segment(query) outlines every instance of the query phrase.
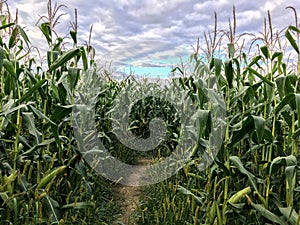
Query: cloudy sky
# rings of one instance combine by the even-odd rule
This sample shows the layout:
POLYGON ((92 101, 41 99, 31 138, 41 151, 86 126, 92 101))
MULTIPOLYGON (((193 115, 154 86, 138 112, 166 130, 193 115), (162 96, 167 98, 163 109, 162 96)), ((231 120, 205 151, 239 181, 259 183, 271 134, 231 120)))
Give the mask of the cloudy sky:
MULTIPOLYGON (((237 28, 237 35, 246 32, 257 34, 263 30, 264 19, 267 15, 267 10, 270 10, 273 22, 273 26, 279 30, 291 24, 295 23, 292 11, 284 8, 288 6, 294 6, 300 14, 300 0, 240 0, 236 1, 224 0, 63 0, 53 1, 53 6, 55 2, 66 5, 60 12, 65 13, 56 29, 61 37, 67 36, 70 26, 70 22, 74 21, 74 8, 78 9, 78 16, 79 44, 83 44, 88 40, 90 27, 93 23, 93 28, 91 44, 96 50, 96 54, 102 63, 112 61, 114 70, 119 70, 128 73, 130 69, 137 74, 143 75, 160 76, 168 75, 172 67, 180 62, 180 56, 184 61, 192 52, 192 48, 197 42, 198 37, 202 46, 204 42, 203 32, 213 30, 214 24, 214 12, 218 13, 218 29, 228 29, 228 19, 232 17, 232 8, 234 3, 236 8, 237 28)), ((36 25, 40 15, 47 15, 47 0, 7 0, 12 11, 17 7, 19 11, 19 24, 25 28, 33 44, 39 47, 47 45, 36 25)))

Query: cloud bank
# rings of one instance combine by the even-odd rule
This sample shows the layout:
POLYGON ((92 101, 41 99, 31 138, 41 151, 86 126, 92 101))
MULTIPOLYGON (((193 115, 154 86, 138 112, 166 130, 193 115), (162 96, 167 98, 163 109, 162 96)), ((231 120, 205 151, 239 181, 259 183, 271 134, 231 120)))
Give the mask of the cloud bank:
MULTIPOLYGON (((258 34, 258 32, 263 30, 264 19, 267 15, 267 10, 270 10, 274 28, 281 29, 295 23, 292 10, 285 10, 285 6, 293 6, 297 8, 300 4, 299 0, 292 0, 288 2, 281 0, 271 0, 267 1, 255 0, 241 0, 237 1, 223 0, 139 0, 97 0, 89 1, 67 0, 58 0, 56 4, 64 4, 68 8, 62 8, 61 12, 67 14, 61 17, 60 23, 57 27, 58 33, 63 37, 67 35, 70 28, 70 24, 74 19, 74 8, 78 9, 79 43, 83 44, 88 40, 90 27, 93 23, 93 28, 91 44, 96 50, 97 56, 104 62, 112 61, 118 69, 125 69, 131 66, 151 68, 164 67, 169 68, 174 61, 179 61, 179 57, 185 57, 193 52, 191 46, 196 44, 198 36, 204 48, 203 32, 214 30, 214 12, 218 13, 218 29, 228 29, 228 21, 232 16, 233 3, 236 7, 237 33, 241 34, 246 32, 258 34)), ((35 25, 41 15, 47 15, 47 1, 39 0, 32 0, 26 1, 16 0, 8 3, 12 9, 19 8, 19 23, 25 27, 32 42, 37 46, 46 46, 40 31, 35 25)))

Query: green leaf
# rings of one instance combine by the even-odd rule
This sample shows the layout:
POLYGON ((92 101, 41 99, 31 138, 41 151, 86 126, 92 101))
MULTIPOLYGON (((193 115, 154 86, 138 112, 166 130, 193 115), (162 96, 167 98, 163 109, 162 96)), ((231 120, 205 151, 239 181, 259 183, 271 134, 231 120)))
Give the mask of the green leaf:
POLYGON ((52 115, 51 120, 55 123, 59 122, 60 120, 64 118, 72 112, 72 107, 73 109, 74 105, 69 105, 67 106, 56 106, 56 107, 52 115))
POLYGON ((234 64, 236 65, 236 70, 235 68, 236 74, 236 79, 238 87, 239 87, 240 83, 241 85, 240 78, 241 80, 240 76, 241 78, 241 72, 240 63, 238 59, 236 58, 234 58, 232 59, 234 64))
MULTIPOLYGON (((281 74, 283 73, 283 69, 284 70, 282 61, 283 57, 283 53, 281 52, 275 52, 272 56, 272 61, 274 61, 277 57, 278 61, 277 59, 277 64, 278 65, 274 64, 274 69, 278 70, 278 73, 281 74)), ((274 71, 273 73, 275 73, 274 71)))
POLYGON ((233 58, 234 57, 235 49, 234 44, 230 43, 228 44, 227 44, 229 56, 229 58, 233 58))
POLYGON ((179 71, 181 75, 185 75, 184 74, 181 68, 177 66, 178 67, 176 67, 170 71, 173 73, 176 72, 177 69, 179 71))
POLYGON ((255 84, 250 86, 243 86, 239 91, 238 89, 238 93, 231 99, 230 104, 231 105, 238 100, 240 100, 243 95, 243 102, 246 104, 255 97, 255 94, 258 88, 261 86, 262 82, 259 82, 255 84))
POLYGON ((79 79, 80 75, 80 70, 81 69, 77 68, 70 67, 68 70, 68 77, 67 75, 68 79, 69 83, 70 83, 71 91, 73 91, 79 79))
MULTIPOLYGON (((288 28, 285 33, 286 38, 287 38, 291 45, 298 54, 299 54, 299 48, 295 40, 289 31, 290 30, 294 30, 295 32, 295 29, 291 26, 289 27, 288 28)), ((299 32, 299 31, 297 28, 298 32, 299 32)))
POLYGON ((19 32, 19 33, 23 39, 24 39, 26 44, 28 48, 30 48, 29 44, 31 43, 26 33, 23 29, 23 28, 18 25, 17 24, 17 28, 19 32))
POLYGON ((75 48, 71 49, 65 52, 56 60, 52 63, 49 69, 49 73, 50 72, 58 68, 66 63, 71 59, 76 56, 77 56, 80 51, 80 49, 78 48, 75 48))
MULTIPOLYGON (((6 191, 1 191, 0 194, 0 196, 3 202, 7 204, 5 205, 8 206, 11 210, 13 207, 11 200, 10 202, 10 197, 8 196, 8 192, 6 191)), ((1 188, 1 184, 0 186, 1 188)))
POLYGON ((70 35, 73 40, 74 44, 77 44, 77 32, 73 30, 71 30, 70 33, 70 35))
POLYGON ((245 169, 239 157, 235 156, 231 156, 230 159, 231 162, 238 168, 240 172, 246 175, 247 175, 249 182, 250 185, 252 190, 258 192, 257 185, 256 177, 251 173, 245 169))
POLYGON ((45 79, 38 81, 37 83, 18 100, 17 103, 21 103, 25 101, 32 96, 33 93, 38 89, 45 83, 48 81, 45 79))
POLYGON ((292 136, 292 138, 296 140, 297 139, 300 137, 300 128, 298 128, 294 133, 292 136))
POLYGON ((33 106, 32 105, 28 105, 29 109, 38 117, 41 119, 43 119, 47 121, 49 125, 48 126, 51 124, 54 125, 56 125, 51 119, 46 116, 41 112, 33 106))
POLYGON ((300 118, 300 94, 295 93, 294 96, 295 94, 296 111, 297 109, 298 118, 300 118))
POLYGON ((263 46, 260 48, 262 52, 266 59, 269 59, 270 57, 270 53, 268 47, 269 46, 264 45, 266 46, 263 46))
POLYGON ((277 88, 279 95, 280 99, 282 100, 284 98, 285 94, 285 84, 286 78, 284 76, 280 76, 278 77, 277 77, 275 81, 276 83, 277 88))
POLYGON ((61 52, 61 45, 63 42, 63 38, 59 37, 56 39, 56 42, 52 49, 52 51, 56 51, 61 52))
POLYGON ((252 116, 254 120, 255 130, 256 128, 256 133, 258 140, 259 144, 263 139, 265 128, 265 122, 264 118, 256 116, 252 116))
POLYGON ((278 59, 280 62, 283 56, 283 52, 275 52, 272 56, 271 60, 273 61, 275 58, 279 58, 278 59))
POLYGON ((6 24, 0 27, 0 30, 4 29, 8 27, 14 26, 16 24, 14 23, 9 23, 7 24, 6 24))
POLYGON ((298 79, 298 77, 294 74, 290 74, 286 76, 285 87, 285 89, 286 95, 290 93, 294 93, 295 91, 295 89, 294 88, 298 79))
POLYGON ((49 211, 47 211, 49 218, 53 225, 54 224, 59 224, 59 221, 61 217, 60 208, 60 206, 57 201, 56 201, 52 198, 46 193, 45 192, 46 202, 46 206, 48 207, 49 211))
POLYGON ((289 221, 292 225, 298 225, 297 223, 299 219, 299 215, 297 213, 292 207, 288 207, 284 208, 285 207, 279 207, 280 212, 281 212, 285 219, 289 221))
POLYGON ((266 218, 271 221, 275 223, 277 223, 281 225, 288 225, 283 219, 266 209, 263 205, 251 203, 252 207, 256 209, 258 213, 266 218))
POLYGON ((268 84, 272 87, 274 84, 269 80, 267 78, 260 74, 255 70, 249 67, 248 66, 247 71, 248 71, 253 74, 260 78, 261 80, 268 84))
POLYGON ((11 74, 17 81, 17 77, 16 73, 15 68, 12 62, 6 59, 4 59, 3 62, 3 66, 8 73, 11 74))
POLYGON ((32 147, 28 150, 25 152, 24 152, 18 156, 18 159, 27 155, 29 155, 36 151, 40 148, 46 146, 47 146, 55 142, 55 138, 52 138, 48 140, 45 140, 37 145, 36 145, 32 147))
POLYGON ((59 56, 59 51, 47 51, 47 60, 48 66, 49 68, 56 59, 57 61, 57 59, 59 56))
POLYGON ((221 59, 213 58, 213 61, 215 69, 215 73, 216 77, 220 77, 222 68, 222 61, 221 59))
POLYGON ((297 33, 300 33, 300 29, 298 27, 294 26, 290 26, 287 28, 297 33))
POLYGON ((47 42, 50 44, 52 41, 52 35, 50 25, 48 22, 44 22, 46 23, 43 23, 40 25, 40 29, 46 38, 47 42))
POLYGON ((295 156, 291 155, 283 157, 277 157, 273 159, 270 165, 269 171, 269 175, 275 174, 281 167, 285 165, 288 166, 296 166, 297 164, 297 160, 295 156))
POLYGON ((283 107, 290 103, 295 97, 295 94, 293 93, 288 94, 276 107, 275 110, 275 114, 277 114, 281 111, 283 107))
POLYGON ((41 139, 41 135, 42 135, 37 129, 35 125, 34 118, 34 116, 32 112, 22 112, 23 118, 24 118, 24 122, 28 129, 29 133, 35 137, 37 145, 38 144, 39 144, 41 139))
POLYGON ((18 30, 16 26, 13 30, 11 35, 9 39, 9 49, 10 49, 15 46, 18 40, 18 30))
POLYGON ((242 123, 242 128, 233 132, 232 138, 230 139, 229 146, 232 147, 234 146, 240 141, 248 134, 252 132, 254 129, 255 128, 253 118, 252 116, 248 116, 242 123))
POLYGON ((1 73, 3 65, 4 57, 4 51, 2 47, 0 45, 0 73, 1 73))
POLYGON ((247 66, 250 67, 254 65, 254 64, 258 64, 258 61, 262 59, 262 56, 260 55, 256 56, 252 59, 252 60, 250 64, 247 66))
POLYGON ((264 139, 268 141, 269 143, 273 143, 273 138, 274 138, 271 131, 270 132, 269 128, 266 127, 264 131, 264 139))
POLYGON ((203 137, 202 136, 204 133, 207 127, 208 120, 210 113, 210 111, 208 110, 197 110, 197 111, 193 116, 194 118, 194 116, 198 118, 199 118, 199 137, 203 137))
POLYGON ((229 88, 232 88, 233 86, 234 70, 233 71, 232 61, 230 60, 226 62, 225 63, 225 76, 226 76, 229 88))
POLYGON ((296 170, 295 165, 292 166, 287 166, 285 169, 286 180, 288 185, 287 188, 288 195, 286 200, 286 204, 289 206, 293 205, 294 193, 296 178, 296 170))
POLYGON ((197 196, 187 189, 179 185, 180 186, 176 189, 183 194, 191 196, 195 199, 196 203, 200 206, 202 206, 203 202, 201 198, 198 196, 197 196))
POLYGON ((58 148, 62 147, 60 145, 60 140, 59 135, 58 128, 57 124, 50 119, 37 109, 34 107, 30 105, 29 106, 29 107, 33 113, 35 113, 38 117, 43 119, 49 122, 49 123, 46 124, 45 129, 50 126, 53 133, 53 135, 57 144, 60 147, 58 148))
POLYGON ((82 47, 80 47, 80 52, 82 59, 83 67, 85 72, 88 68, 88 61, 85 49, 82 47))
POLYGON ((255 84, 250 86, 249 90, 248 88, 243 98, 244 103, 246 104, 250 101, 256 98, 255 97, 255 96, 259 87, 261 86, 262 82, 258 82, 255 84))
POLYGON ((20 109, 24 109, 27 110, 27 106, 29 105, 22 104, 17 106, 16 107, 5 110, 3 110, 0 114, 0 116, 7 116, 7 115, 20 109))
POLYGON ((247 90, 251 88, 251 86, 243 86, 239 91, 238 89, 238 93, 234 94, 236 95, 232 97, 230 103, 231 104, 232 104, 238 100, 245 94, 247 90))

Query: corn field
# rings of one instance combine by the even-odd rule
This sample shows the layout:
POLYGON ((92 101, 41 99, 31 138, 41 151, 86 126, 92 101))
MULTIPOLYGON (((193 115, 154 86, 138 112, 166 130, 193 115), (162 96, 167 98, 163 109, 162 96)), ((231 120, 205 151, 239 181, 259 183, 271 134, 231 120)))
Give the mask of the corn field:
MULTIPOLYGON (((248 45, 241 44, 242 37, 249 34, 236 35, 235 7, 233 10, 233 23, 229 22, 229 31, 218 30, 216 14, 214 31, 205 33, 203 37, 206 45, 204 50, 198 42, 187 65, 180 65, 169 71, 175 75, 168 80, 169 84, 175 84, 187 93, 201 113, 197 119, 202 128, 198 135, 199 141, 193 148, 191 160, 175 175, 163 181, 146 187, 137 208, 132 216, 136 218, 135 224, 193 225, 204 224, 283 224, 300 225, 300 169, 299 165, 300 115, 300 30, 296 10, 292 7, 287 7, 295 16, 295 24, 288 24, 283 31, 273 30, 271 14, 267 12, 263 31, 248 45), (202 171, 198 171, 198 163, 207 145, 207 140, 212 130, 212 113, 206 95, 199 84, 200 79, 204 84, 213 80, 218 84, 220 94, 224 100, 225 119, 221 121, 225 128, 219 151, 212 164, 202 171)), ((139 159, 147 158, 156 162, 170 155, 176 147, 181 125, 177 110, 170 102, 154 97, 146 97, 135 104, 128 116, 132 133, 142 139, 150 136, 149 122, 157 116, 165 121, 167 130, 165 140, 151 152, 139 152, 122 145, 114 133, 111 116, 117 96, 130 85, 142 86, 145 82, 130 76, 122 80, 115 80, 109 69, 98 65, 95 59, 96 51, 89 40, 84 46, 79 44, 76 18, 68 35, 72 42, 71 47, 65 47, 64 40, 54 30, 61 16, 60 10, 63 5, 54 5, 48 1, 48 15, 41 17, 38 24, 41 33, 48 43, 47 50, 42 57, 46 61, 42 63, 34 57, 32 44, 17 17, 13 19, 8 6, 1 2, 0 48, 0 224, 113 224, 116 216, 122 212, 111 188, 116 185, 99 174, 86 162, 73 132, 74 123, 72 111, 76 106, 75 91, 87 77, 91 83, 97 80, 100 90, 95 101, 96 126, 102 143, 111 155, 127 163, 135 164, 139 159)))

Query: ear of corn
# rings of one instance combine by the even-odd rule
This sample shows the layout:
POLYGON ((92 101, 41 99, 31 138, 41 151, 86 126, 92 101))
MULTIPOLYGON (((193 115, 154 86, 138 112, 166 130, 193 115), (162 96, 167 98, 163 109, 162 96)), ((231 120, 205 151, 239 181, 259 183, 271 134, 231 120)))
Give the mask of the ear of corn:
POLYGON ((58 178, 58 176, 68 167, 64 165, 64 166, 59 167, 55 169, 48 174, 45 175, 40 181, 37 186, 37 189, 42 189, 46 187, 54 178, 58 178))

